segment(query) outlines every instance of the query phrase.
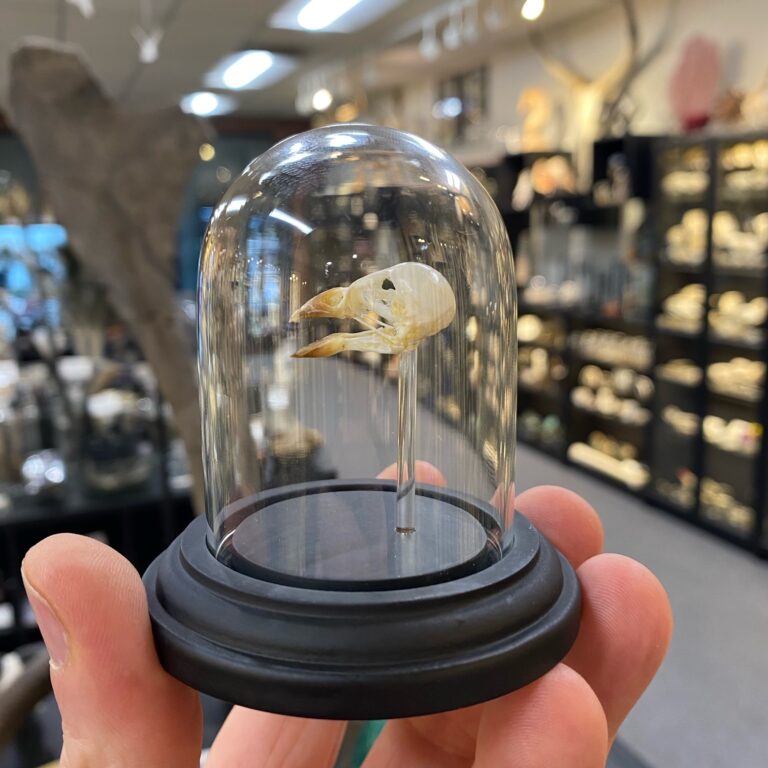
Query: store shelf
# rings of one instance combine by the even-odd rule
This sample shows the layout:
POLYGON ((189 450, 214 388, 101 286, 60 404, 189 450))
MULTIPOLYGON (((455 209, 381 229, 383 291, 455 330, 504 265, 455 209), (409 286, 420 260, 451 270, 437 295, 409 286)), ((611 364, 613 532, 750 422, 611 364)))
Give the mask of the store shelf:
POLYGON ((730 537, 738 541, 744 541, 748 540, 752 537, 755 523, 753 519, 748 525, 743 528, 734 525, 726 520, 718 518, 714 516, 709 516, 706 512, 702 510, 701 517, 701 523, 709 529, 725 533, 730 537))
POLYGON ((553 344, 549 344, 538 341, 527 341, 518 339, 518 347, 538 348, 546 350, 546 351, 558 354, 563 354, 565 350, 565 347, 553 344))
POLYGON ((529 314, 547 316, 553 316, 582 324, 599 328, 622 330, 630 334, 642 334, 647 326, 648 318, 641 316, 629 315, 617 315, 602 313, 598 311, 583 308, 577 305, 543 304, 539 305, 521 301, 518 307, 518 315, 529 314))
POLYGON ((736 206, 743 208, 749 208, 758 209, 761 211, 765 209, 765 202, 768 197, 768 189, 759 190, 744 192, 729 190, 727 188, 723 190, 721 197, 721 203, 727 207, 736 206))
POLYGON ((700 194, 688 196, 689 195, 671 196, 663 194, 660 197, 661 202, 666 206, 672 207, 676 209, 680 209, 681 214, 686 209, 706 207, 707 190, 700 194))
POLYGON ((664 431, 664 439, 675 440, 685 443, 689 443, 693 441, 697 441, 699 438, 699 431, 693 434, 686 434, 676 429, 671 425, 662 419, 661 418, 659 425, 664 431))
POLYGON ((631 370, 637 373, 645 375, 649 373, 650 368, 634 366, 626 363, 613 363, 590 356, 586 356, 573 349, 572 353, 574 360, 577 365, 583 365, 592 364, 608 370, 613 370, 619 368, 631 370))
POLYGON ((577 411, 587 415, 607 424, 611 424, 636 430, 645 430, 647 426, 647 422, 642 424, 624 421, 616 417, 606 415, 596 411, 574 404, 572 404, 572 408, 577 411))
MULTIPOLYGON (((650 481, 641 494, 649 503, 748 549, 756 550, 759 542, 768 557, 768 487, 760 467, 768 460, 768 444, 755 456, 724 450, 705 441, 701 427, 692 435, 677 432, 661 418, 664 406, 675 405, 702 420, 708 414, 748 419, 768 427, 768 395, 762 391, 753 399, 713 390, 706 373, 710 365, 738 357, 768 362, 768 326, 759 339, 745 341, 743 337, 718 336, 713 327, 702 324, 693 331, 657 325, 666 298, 692 283, 703 285, 708 307, 712 297, 727 290, 740 290, 748 300, 768 293, 768 269, 760 265, 746 268, 717 263, 719 258, 731 259, 727 251, 715 251, 711 238, 713 216, 719 209, 733 209, 744 231, 748 231, 747 217, 768 209, 766 195, 724 200, 720 148, 745 137, 710 136, 656 138, 649 158, 654 169, 649 180, 649 209, 655 212, 656 229, 649 241, 645 257, 652 263, 645 296, 632 295, 632 307, 649 309, 626 316, 598 311, 601 306, 631 306, 611 295, 605 296, 607 275, 620 280, 619 271, 610 274, 604 251, 600 267, 593 275, 586 271, 582 283, 585 293, 595 290, 578 305, 520 303, 520 312, 557 320, 568 340, 565 348, 553 350, 551 346, 523 342, 520 347, 539 346, 560 355, 571 373, 547 395, 541 395, 541 403, 559 400, 567 444, 587 440, 590 431, 600 431, 634 444, 656 479, 661 479, 677 461, 699 477, 711 476, 706 463, 726 468, 736 485, 749 486, 747 498, 754 498, 762 537, 741 534, 704 518, 698 497, 685 507, 660 494, 650 481), (579 373, 585 365, 595 365, 608 372, 624 367, 651 378, 655 394, 642 405, 652 413, 648 424, 631 423, 572 403, 571 391, 580 384, 579 373), (668 228, 679 223, 684 212, 700 207, 708 218, 707 241, 701 265, 676 263, 668 258, 666 235, 668 228), (575 343, 574 333, 600 329, 648 339, 652 353, 649 365, 638 364, 644 351, 638 345, 623 363, 601 357, 605 349, 599 343, 585 351, 575 343), (708 188, 699 195, 671 197, 663 194, 659 181, 671 171, 685 170, 690 148, 706 155, 709 178, 708 188), (676 358, 689 358, 704 372, 701 381, 688 383, 660 376, 657 366, 676 358)), ((626 491, 626 486, 598 470, 566 459, 568 464, 626 491)), ((574 202, 575 222, 582 227, 603 226, 579 218, 582 203, 574 202)), ((531 226, 546 226, 546 210, 531 217, 531 226)), ((521 387, 523 402, 533 402, 534 393, 521 387)), ((579 274, 568 272, 572 280, 581 280, 579 274)), ((763 132, 748 139, 767 138, 763 132)), ((560 229, 558 242, 567 242, 560 229)))
POLYGON ((758 342, 754 342, 739 338, 717 335, 710 330, 708 338, 709 343, 733 348, 743 350, 759 352, 765 347, 765 338, 758 342))
POLYGON ((564 317, 569 316, 572 310, 572 305, 552 304, 540 304, 527 302, 523 300, 519 300, 518 305, 518 315, 528 314, 539 315, 555 315, 559 317, 564 317))
POLYGON ((695 392, 701 385, 701 382, 691 384, 680 381, 679 380, 666 378, 655 373, 655 379, 657 391, 659 385, 668 385, 672 387, 681 389, 691 393, 695 392))
POLYGON ((745 279, 750 279, 765 280, 768 276, 768 269, 764 268, 744 268, 721 266, 715 264, 713 268, 713 275, 715 278, 722 277, 727 277, 745 279))
POLYGON ((688 331, 681 329, 677 329, 664 326, 659 326, 657 323, 656 328, 656 333, 661 336, 670 337, 686 340, 696 340, 700 338, 702 332, 701 330, 695 331, 688 331))
POLYGON ((737 396, 714 389, 708 389, 708 396, 718 402, 734 405, 745 408, 758 409, 763 398, 762 392, 755 400, 737 396))
POLYGON ((627 333, 631 335, 642 335, 646 330, 648 323, 648 318, 639 316, 613 315, 585 310, 577 310, 572 313, 572 318, 579 322, 593 327, 604 328, 610 330, 619 330, 627 333))
POLYGON ((645 497, 647 501, 664 510, 682 518, 689 519, 693 517, 695 510, 695 505, 688 506, 684 506, 675 502, 671 499, 658 492, 653 486, 654 478, 645 489, 645 497))
POLYGON ((729 459, 743 460, 746 463, 753 463, 753 464, 759 460, 759 453, 748 453, 726 449, 705 439, 704 444, 706 449, 721 454, 729 459))
POLYGON ((518 382, 519 392, 523 392, 535 397, 539 397, 550 400, 559 401, 562 397, 562 391, 558 388, 550 386, 536 386, 518 382))
POLYGON ((705 271, 705 264, 690 264, 672 261, 666 257, 664 249, 658 254, 658 264, 659 268, 671 272, 686 275, 702 275, 705 271))

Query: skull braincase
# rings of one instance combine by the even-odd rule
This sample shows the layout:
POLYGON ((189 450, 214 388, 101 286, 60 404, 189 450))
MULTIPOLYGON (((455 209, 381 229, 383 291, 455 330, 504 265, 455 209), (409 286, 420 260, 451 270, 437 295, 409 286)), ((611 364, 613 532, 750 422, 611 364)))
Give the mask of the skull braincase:
POLYGON ((430 266, 414 262, 405 262, 364 276, 345 288, 332 288, 314 297, 293 314, 292 321, 315 317, 330 317, 355 320, 369 330, 357 333, 342 333, 332 334, 295 352, 296 357, 328 356, 344 351, 374 351, 382 353, 398 353, 415 347, 424 339, 439 332, 452 321, 456 310, 456 302, 452 288, 442 274, 430 266))

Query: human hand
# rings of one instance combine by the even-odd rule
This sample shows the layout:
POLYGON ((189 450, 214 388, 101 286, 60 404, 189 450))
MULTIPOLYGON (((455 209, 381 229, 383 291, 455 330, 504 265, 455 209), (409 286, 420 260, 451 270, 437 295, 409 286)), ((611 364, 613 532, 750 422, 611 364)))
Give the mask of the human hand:
MULTIPOLYGON (((601 554, 604 534, 598 516, 584 500, 567 490, 542 486, 519 495, 516 505, 576 567, 583 591, 582 623, 576 643, 564 662, 527 687, 490 702, 454 712, 388 722, 366 761, 363 768, 495 768, 509 764, 519 768, 597 768, 605 764, 608 748, 618 728, 659 667, 671 636, 672 618, 667 596, 656 578, 639 563, 619 555, 601 554)), ((22 566, 23 578, 52 659, 51 678, 63 720, 64 740, 61 768, 197 768, 201 746, 202 718, 197 694, 164 672, 154 650, 144 589, 139 575, 123 557, 98 541, 63 533, 43 541, 29 551, 22 566)), ((235 707, 220 731, 208 759, 207 768, 333 768, 346 723, 292 718, 235 707)))

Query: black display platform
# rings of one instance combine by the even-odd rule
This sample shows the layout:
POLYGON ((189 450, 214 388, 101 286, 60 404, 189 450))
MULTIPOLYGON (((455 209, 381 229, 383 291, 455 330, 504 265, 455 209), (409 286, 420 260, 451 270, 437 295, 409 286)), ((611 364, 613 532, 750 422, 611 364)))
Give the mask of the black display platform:
MULTIPOLYGON (((339 719, 379 719, 420 715, 472 705, 504 694, 534 681, 561 660, 573 643, 579 626, 580 594, 576 576, 570 565, 522 515, 516 514, 509 545, 496 562, 449 580, 434 580, 425 585, 381 588, 342 590, 283 583, 238 572, 215 557, 208 544, 209 530, 204 519, 197 519, 147 571, 144 578, 159 658, 166 669, 186 684, 221 699, 252 708, 297 716, 339 719)), ((335 491, 349 490, 350 481, 334 481, 335 491)), ((456 496, 456 505, 466 504, 465 498, 456 496)), ((452 494, 441 489, 444 499, 452 494)))
POLYGON ((223 541, 216 556, 232 568, 252 577, 282 584, 328 590, 373 591, 431 585, 477 572, 500 559, 502 552, 502 533, 494 507, 471 496, 420 483, 413 499, 413 522, 418 534, 397 533, 396 484, 390 480, 330 480, 293 484, 247 497, 227 506, 222 512, 223 541))

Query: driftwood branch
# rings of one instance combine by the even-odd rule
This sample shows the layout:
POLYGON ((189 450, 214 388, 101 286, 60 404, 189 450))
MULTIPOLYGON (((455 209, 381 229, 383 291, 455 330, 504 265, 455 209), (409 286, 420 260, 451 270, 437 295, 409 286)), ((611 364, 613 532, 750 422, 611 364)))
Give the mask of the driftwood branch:
POLYGON ((33 657, 21 675, 3 691, 0 697, 0 750, 12 742, 18 731, 40 701, 51 692, 49 657, 48 653, 43 650, 33 657))
POLYGON ((176 108, 141 114, 122 113, 105 94, 75 49, 44 42, 24 45, 13 54, 11 62, 10 100, 13 122, 35 161, 50 204, 69 233, 74 249, 89 274, 103 285, 115 310, 129 326, 155 372, 161 392, 173 408, 179 432, 184 441, 195 483, 196 509, 202 510, 201 440, 197 385, 193 359, 177 306, 174 287, 177 226, 184 189, 198 158, 198 147, 206 137, 201 123, 176 108))

